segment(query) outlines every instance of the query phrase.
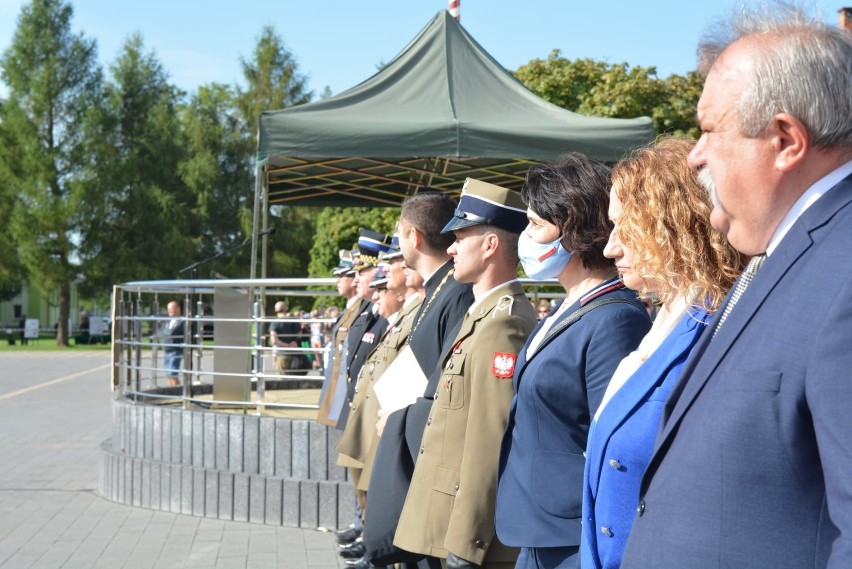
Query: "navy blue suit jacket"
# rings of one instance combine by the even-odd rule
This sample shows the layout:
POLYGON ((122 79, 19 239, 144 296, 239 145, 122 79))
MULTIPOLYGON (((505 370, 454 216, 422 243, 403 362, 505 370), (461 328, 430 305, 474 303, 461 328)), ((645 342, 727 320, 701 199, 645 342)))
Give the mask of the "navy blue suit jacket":
POLYGON ((665 408, 662 427, 640 489, 640 501, 621 567, 628 569, 653 567, 704 568, 852 568, 852 177, 847 177, 800 216, 762 267, 712 341, 712 326, 699 342, 665 408))
MULTIPOLYGON (((620 360, 637 347, 651 325, 646 311, 632 290, 621 288, 597 297, 629 299, 630 303, 612 303, 595 308, 573 324, 543 342, 527 360, 526 346, 519 355, 514 378, 516 394, 510 405, 508 425, 502 440, 496 507, 496 530, 501 543, 517 547, 558 547, 579 545, 584 455, 590 421, 620 360)), ((578 308, 578 302, 560 316, 555 326, 578 308)), ((538 331, 538 326, 532 333, 529 342, 538 331)))

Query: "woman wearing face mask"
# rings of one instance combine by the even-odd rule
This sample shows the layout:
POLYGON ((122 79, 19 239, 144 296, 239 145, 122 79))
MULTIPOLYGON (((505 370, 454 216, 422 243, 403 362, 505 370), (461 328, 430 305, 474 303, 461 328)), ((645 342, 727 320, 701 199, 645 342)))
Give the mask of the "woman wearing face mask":
POLYGON ((653 295, 660 305, 651 330, 636 349, 620 362, 598 409, 589 434, 584 485, 582 568, 618 568, 637 508, 640 480, 650 459, 663 407, 690 353, 742 267, 742 257, 727 242, 724 236, 709 225, 710 199, 687 164, 687 157, 696 142, 687 140, 661 139, 655 145, 637 150, 613 169, 609 216, 615 225, 603 254, 615 260, 625 285, 645 296, 653 295))
POLYGON ((530 168, 521 195, 528 207, 529 224, 519 240, 519 255, 527 276, 540 280, 556 278, 565 290, 565 298, 538 324, 518 357, 513 380, 516 394, 511 404, 508 424, 502 440, 496 510, 496 531, 501 543, 522 548, 516 568, 576 567, 579 544, 584 452, 590 422, 618 362, 636 347, 650 327, 650 318, 633 291, 626 289, 603 252, 612 224, 607 218, 610 171, 606 166, 579 153, 570 153, 553 162, 530 168))

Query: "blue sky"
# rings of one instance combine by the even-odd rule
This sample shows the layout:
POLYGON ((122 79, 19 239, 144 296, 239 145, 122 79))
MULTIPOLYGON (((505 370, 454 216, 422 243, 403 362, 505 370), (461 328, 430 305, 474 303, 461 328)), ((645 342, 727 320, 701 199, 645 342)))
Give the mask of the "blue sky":
MULTIPOLYGON (((439 10, 446 9, 447 0, 409 0, 356 2, 352 0, 239 0, 170 0, 74 0, 73 31, 97 39, 100 61, 106 67, 112 63, 128 36, 140 32, 147 50, 154 51, 176 86, 188 91, 210 82, 243 83, 238 59, 250 57, 263 25, 273 25, 317 94, 327 86, 336 94, 357 84, 375 73, 378 64, 391 60, 439 10)), ((533 58, 544 58, 555 48, 568 58, 588 57, 614 63, 657 67, 660 77, 693 69, 698 36, 714 19, 740 4, 742 0, 712 0, 694 3, 683 0, 607 1, 567 0, 461 0, 461 24, 503 66, 512 71, 533 58)), ((11 42, 23 0, 0 0, 0 50, 5 51, 11 42)), ((836 25, 838 9, 851 0, 813 0, 808 3, 823 14, 825 20, 836 25)), ((0 84, 0 96, 6 89, 0 84)))

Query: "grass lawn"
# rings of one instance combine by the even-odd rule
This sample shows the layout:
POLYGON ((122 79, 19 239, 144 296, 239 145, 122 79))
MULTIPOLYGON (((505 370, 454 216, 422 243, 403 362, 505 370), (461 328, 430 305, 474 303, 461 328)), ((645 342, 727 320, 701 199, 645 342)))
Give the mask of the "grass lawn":
POLYGON ((32 339, 28 340, 27 345, 21 345, 20 340, 16 339, 15 345, 10 345, 8 341, 4 338, 0 339, 0 354, 5 353, 47 351, 79 351, 84 350, 107 351, 111 349, 111 344, 90 344, 74 345, 73 339, 69 347, 58 346, 54 337, 46 338, 32 339))

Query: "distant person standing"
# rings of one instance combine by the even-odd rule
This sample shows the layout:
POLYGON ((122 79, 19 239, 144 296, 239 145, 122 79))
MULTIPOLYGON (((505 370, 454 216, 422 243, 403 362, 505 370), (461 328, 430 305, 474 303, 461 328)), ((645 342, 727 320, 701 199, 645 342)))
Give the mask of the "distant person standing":
POLYGON ((21 345, 28 345, 28 340, 26 337, 26 324, 27 318, 25 314, 23 314, 19 322, 20 335, 21 345))
POLYGON ((185 324, 182 315, 180 304, 175 301, 170 301, 167 306, 167 312, 170 319, 164 327, 162 335, 165 345, 165 364, 168 375, 168 384, 171 386, 177 386, 181 384, 179 376, 183 358, 183 345, 185 338, 185 324))
POLYGON ((273 347, 273 354, 278 375, 282 377, 291 372, 293 360, 298 354, 288 349, 299 347, 300 332, 301 328, 298 322, 287 319, 289 307, 285 301, 278 301, 275 305, 275 311, 279 320, 271 324, 269 332, 270 342, 273 347))

